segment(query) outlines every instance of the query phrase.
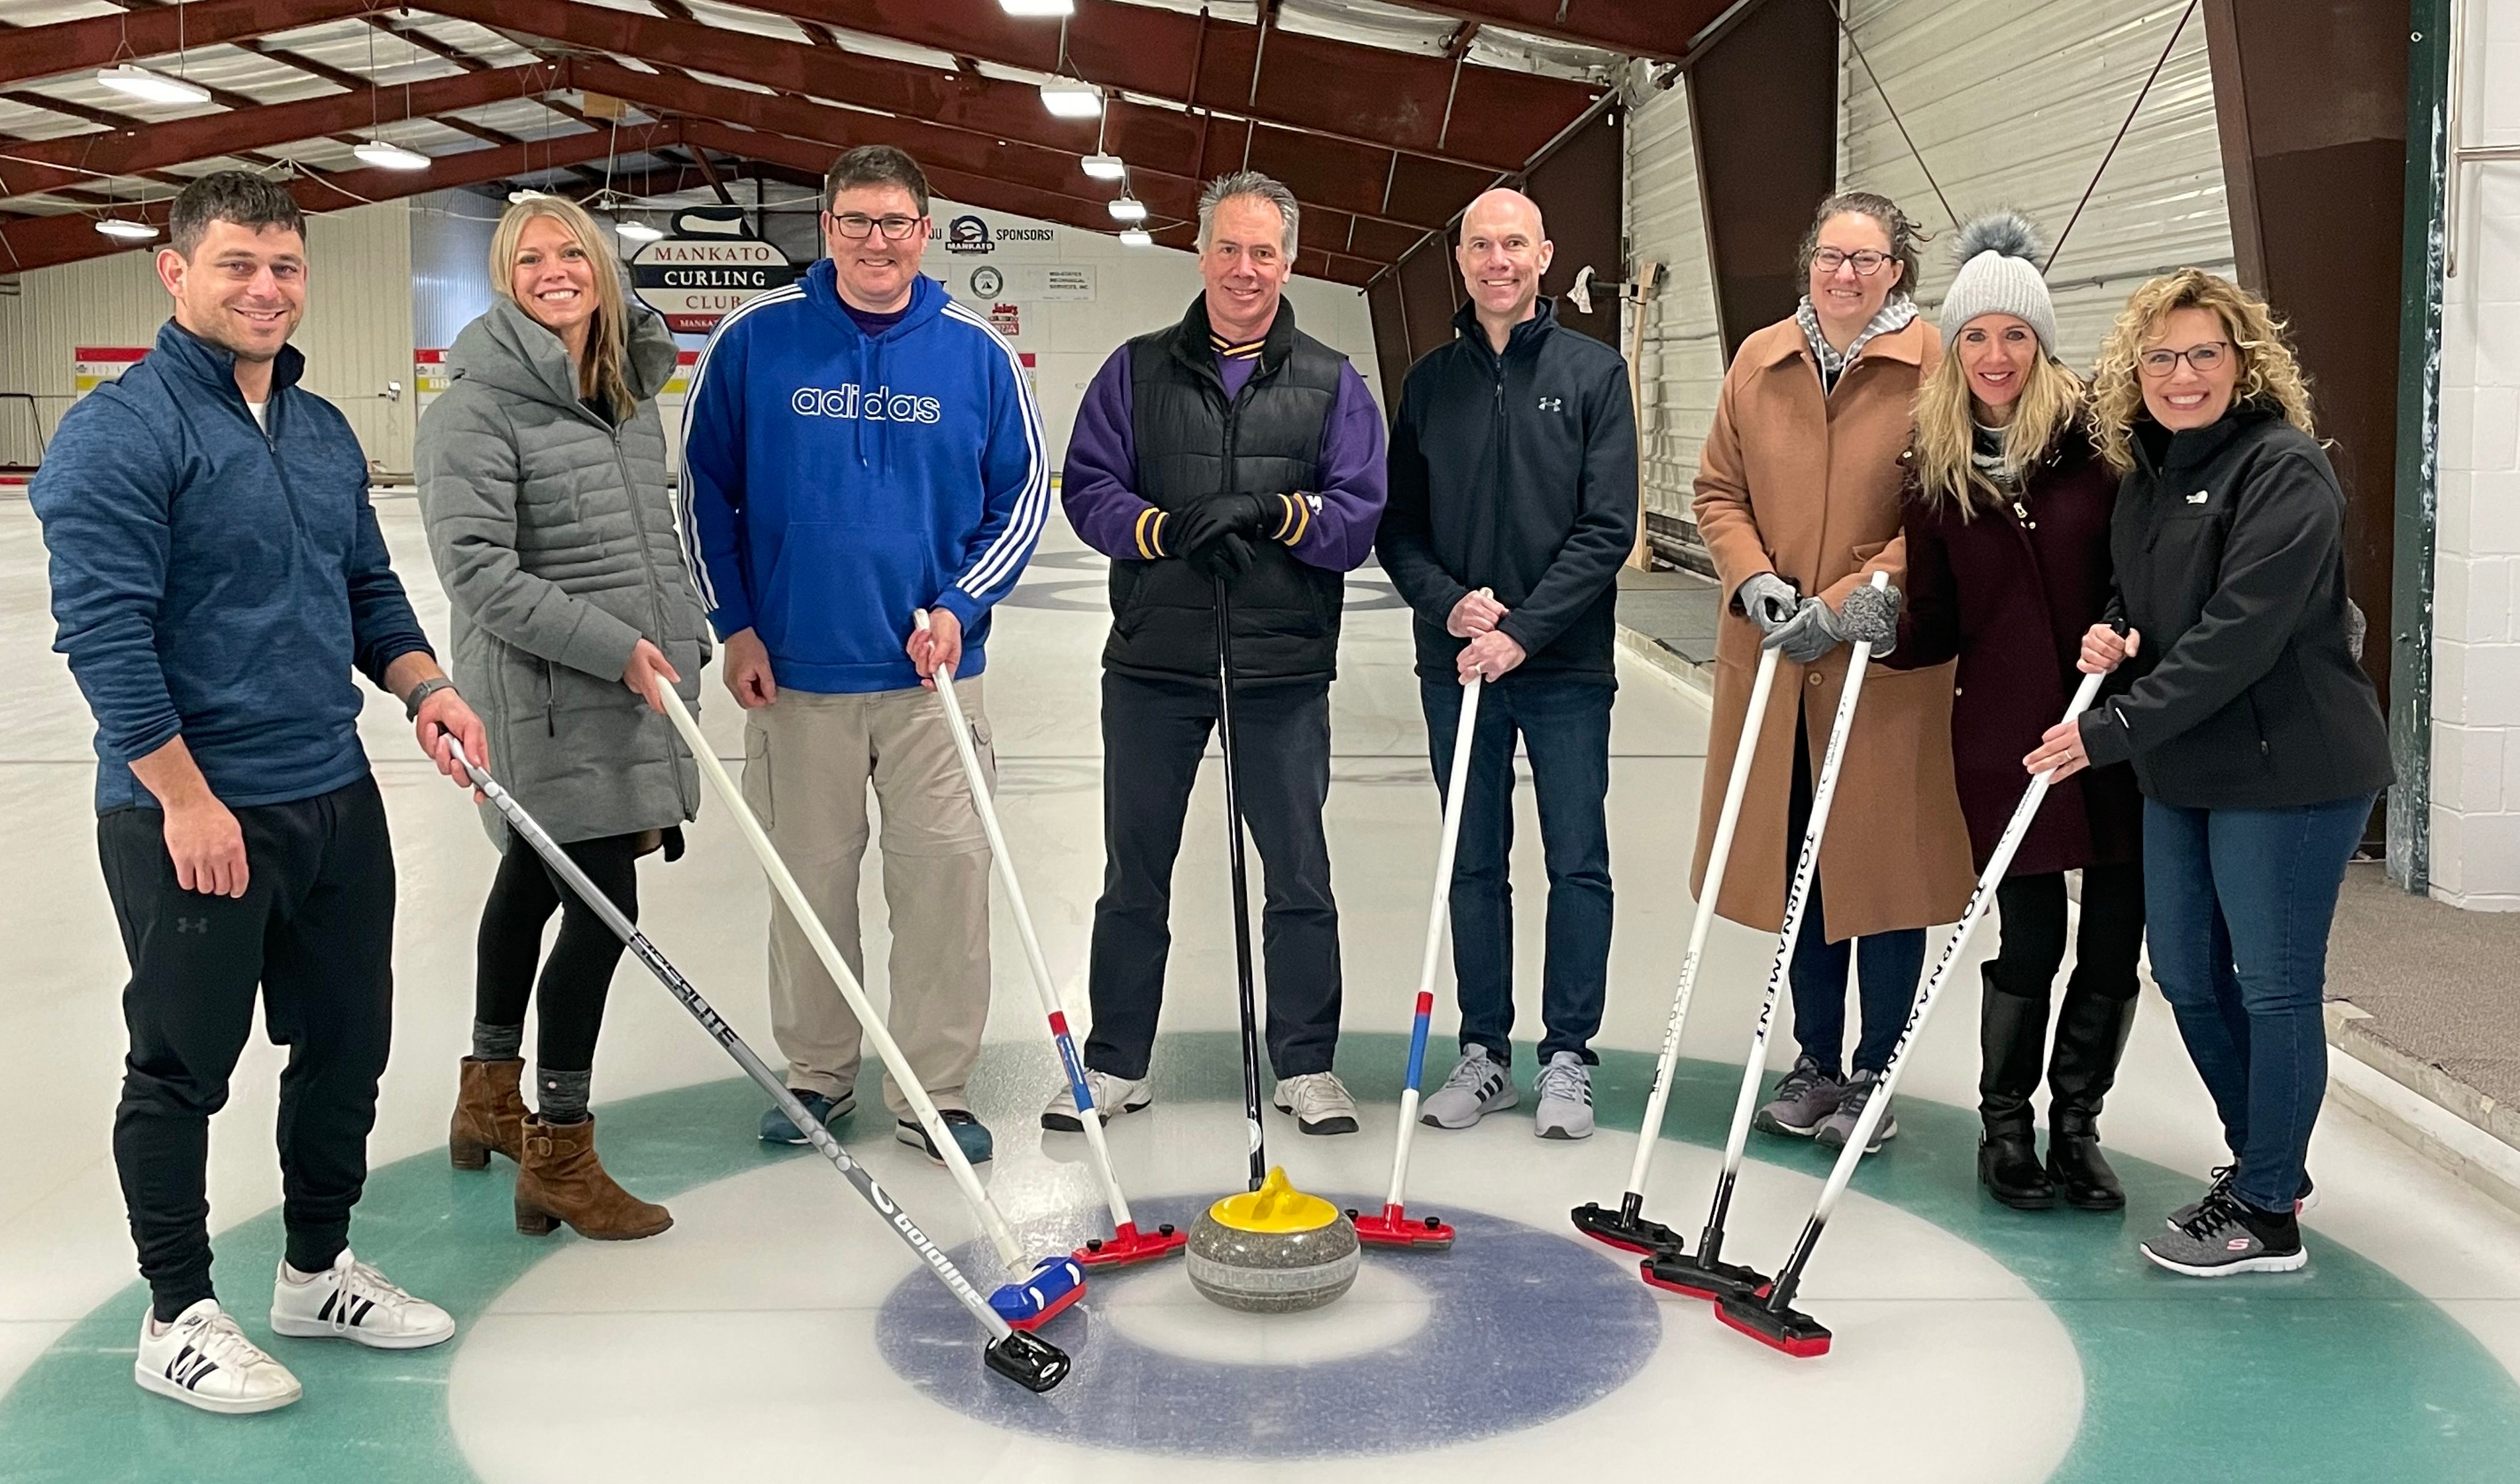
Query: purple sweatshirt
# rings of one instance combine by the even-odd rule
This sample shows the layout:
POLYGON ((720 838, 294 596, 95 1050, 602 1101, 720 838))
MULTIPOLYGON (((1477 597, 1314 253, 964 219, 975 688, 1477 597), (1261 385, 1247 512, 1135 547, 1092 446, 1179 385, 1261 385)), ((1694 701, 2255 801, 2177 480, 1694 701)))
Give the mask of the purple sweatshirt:
MULTIPOLYGON (((1386 498, 1385 427, 1370 389, 1352 364, 1345 366, 1325 428, 1318 465, 1321 489, 1294 492, 1311 512, 1289 546, 1290 555, 1310 565, 1339 573, 1355 569, 1370 558, 1386 498)), ((1137 470, 1133 436, 1133 393, 1129 347, 1124 344, 1107 359, 1086 393, 1073 427, 1062 480, 1062 504, 1073 527, 1090 546, 1114 560, 1144 560, 1153 555, 1140 546, 1140 518, 1153 507, 1135 493, 1137 470)), ((1230 394, 1237 394, 1257 363, 1219 356, 1219 369, 1230 394)))

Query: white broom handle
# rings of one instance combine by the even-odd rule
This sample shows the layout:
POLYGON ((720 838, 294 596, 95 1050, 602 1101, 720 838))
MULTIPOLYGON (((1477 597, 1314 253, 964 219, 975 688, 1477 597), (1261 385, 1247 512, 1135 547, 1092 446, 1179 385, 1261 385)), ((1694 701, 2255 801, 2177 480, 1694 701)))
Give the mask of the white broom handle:
MULTIPOLYGON (((1764 1068, 1767 1047, 1798 939, 1860 694, 1873 649, 1870 641, 1860 641, 1852 647, 1847 673, 1820 774, 1770 972, 1765 1003, 1757 1022, 1726 1147, 1725 1170, 1737 1171, 1745 1151, 1747 1134, 1764 1068)), ((1887 571, 1875 571, 1871 584, 1876 590, 1888 587, 1887 571)))
MULTIPOLYGON (((1845 1191, 1872 1136, 1884 1116, 1907 1058, 1908 1051, 1994 901, 1997 886, 2002 881, 2054 780, 2054 769, 2034 776, 1979 878, 1959 922, 1915 1001, 1908 1020, 1874 1090, 1836 1162, 1816 1206, 1813 1221, 1824 1222, 1845 1191)), ((2065 712, 2065 723, 2074 722, 2092 702, 2105 676, 2087 673, 2065 712)))
MULTIPOLYGON (((1418 994, 1419 999, 1432 995, 1474 745, 1474 729, 1485 677, 1475 673, 1463 684, 1448 790, 1443 815, 1433 891, 1423 945, 1418 994)), ((1404 1087, 1388 1204, 1401 1205, 1421 1090, 1416 1085, 1404 1087)))
POLYGON ((1770 697, 1780 657, 1777 649, 1764 650, 1754 678, 1680 973, 1651 1090, 1626 1190, 1633 1194, 1642 1195, 1670 1095, 1679 1047, 1704 947, 1710 933, 1770 697))
POLYGON ((872 1043, 997 1249, 1005 1265, 1021 1268, 1024 1254, 903 1054, 846 964, 781 856, 670 684, 658 676, 651 692, 681 736, 699 768, 721 797, 774 887, 859 1021, 865 1038, 872 1043))
MULTIPOLYGON (((1007 893, 1037 995, 1056 1031, 1063 1030, 1066 1020, 1064 1002, 1053 978, 1012 859, 975 744, 954 687, 953 666, 938 662, 932 672, 945 717, 991 852, 998 878, 1007 893)), ((1130 1225, 1133 1220, 1110 1160, 1101 1116, 1079 1118, 1116 1229, 1130 1225)), ((925 633, 932 627, 925 609, 914 612, 916 630, 925 633)))

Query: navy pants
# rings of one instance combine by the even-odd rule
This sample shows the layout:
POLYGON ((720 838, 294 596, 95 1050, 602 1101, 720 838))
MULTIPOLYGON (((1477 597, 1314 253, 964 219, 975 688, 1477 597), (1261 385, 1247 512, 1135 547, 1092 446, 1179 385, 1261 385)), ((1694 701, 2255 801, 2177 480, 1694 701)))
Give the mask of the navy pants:
MULTIPOLYGON (((1899 929, 1832 943, 1827 941, 1822 875, 1815 870, 1806 912, 1788 971, 1799 1051, 1834 1077, 1842 1073, 1849 968, 1855 968, 1862 1020, 1853 1067, 1858 1073, 1885 1070, 1918 990, 1927 939, 1924 928, 1899 929)), ((1789 883, 1813 806, 1814 787, 1807 735, 1798 721, 1786 846, 1789 883)))
MULTIPOLYGON (((1531 765, 1548 881, 1540 1062, 1566 1051, 1594 1063, 1590 1043, 1598 1030, 1604 1008, 1613 903, 1605 814, 1610 714, 1616 687, 1602 680, 1522 675, 1483 687, 1449 899, 1462 1051, 1481 1046, 1500 1062, 1510 1061, 1509 1036, 1514 1016, 1510 855, 1513 832, 1514 747, 1518 735, 1531 765)), ((1431 758, 1439 790, 1448 791, 1463 691, 1456 681, 1420 678, 1431 758)))
POLYGON ((2371 812, 2372 796, 2360 795, 2328 803, 2281 809, 2194 809, 2145 801, 2143 842, 2148 943, 2154 975, 2175 1013, 2185 1046, 2215 1103, 2238 1168, 2233 1189, 2244 1201, 2262 1210, 2289 1212, 2299 1192, 2308 1143, 2323 1099, 2327 1062, 2322 1012, 2327 941, 2343 874, 2371 812))

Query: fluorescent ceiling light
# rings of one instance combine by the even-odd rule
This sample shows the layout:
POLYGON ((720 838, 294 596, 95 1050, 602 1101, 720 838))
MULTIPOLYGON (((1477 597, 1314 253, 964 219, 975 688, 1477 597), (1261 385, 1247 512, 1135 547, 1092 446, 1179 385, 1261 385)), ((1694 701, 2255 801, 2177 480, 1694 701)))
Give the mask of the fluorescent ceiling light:
POLYGON ((147 222, 121 218, 106 218, 98 221, 94 226, 97 232, 119 241, 136 242, 152 240, 158 235, 158 229, 147 222))
POLYGON ((630 241, 643 244, 662 240, 666 234, 653 226, 641 222, 625 220, 618 223, 615 228, 617 235, 630 241))
POLYGON ((1125 178, 1126 166, 1122 158, 1116 155, 1098 154, 1085 157, 1082 160, 1082 168, 1085 174, 1094 179, 1111 181, 1125 178))
POLYGON ((1153 242, 1151 235, 1142 228, 1131 228, 1118 233, 1118 241, 1124 246, 1134 247, 1150 247, 1153 242))
POLYGON ((382 140, 369 140, 354 147, 352 152, 355 157, 374 167, 396 170, 413 171, 428 169, 432 162, 429 157, 382 140))
POLYGON ((1073 14, 1073 0, 1000 0, 1001 7, 1006 14, 1015 17, 1063 17, 1073 14))
POLYGON ((1060 79, 1041 84, 1040 92, 1045 108, 1055 116, 1064 118, 1085 118, 1097 116, 1102 111, 1102 99, 1101 90, 1091 84, 1069 79, 1060 79))
POLYGON ((201 85, 135 66, 124 65, 99 69, 95 79, 103 85, 143 101, 170 105, 203 104, 210 101, 209 91, 201 85))
POLYGON ((1132 197, 1124 196, 1108 202, 1109 213, 1116 220, 1128 223, 1144 222, 1148 215, 1148 208, 1143 202, 1132 197))

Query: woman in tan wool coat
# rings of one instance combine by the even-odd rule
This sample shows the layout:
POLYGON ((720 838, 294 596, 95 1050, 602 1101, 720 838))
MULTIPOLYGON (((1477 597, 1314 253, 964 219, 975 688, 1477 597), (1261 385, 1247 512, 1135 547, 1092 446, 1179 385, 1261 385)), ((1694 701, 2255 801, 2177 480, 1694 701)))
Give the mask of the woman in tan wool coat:
MULTIPOLYGON (((1942 350, 1907 293, 1917 270, 1914 226, 1880 196, 1847 192, 1822 202, 1801 250, 1809 291, 1795 316, 1749 337, 1728 370, 1696 483, 1695 516, 1727 595, 1718 634, 1716 693, 1691 890, 1699 890, 1763 642, 1782 651, 1717 910, 1728 919, 1769 932, 1780 928, 1787 886, 1850 657, 1835 621, 1842 599, 1878 570, 1904 582, 1900 494, 1914 393, 1942 350)), ((1930 925, 1958 919, 1973 882, 1968 841, 1957 800, 1950 735, 1952 665, 1904 672, 1876 668, 1866 676, 1790 975, 1799 1059, 1756 1120, 1757 1128, 1842 1146, 1871 1094, 1913 1002, 1930 925), (1851 959, 1860 983, 1861 1030, 1850 1078, 1843 1073, 1846 989, 1851 959)), ((1871 1147, 1897 1132, 1885 1109, 1871 1147)))

